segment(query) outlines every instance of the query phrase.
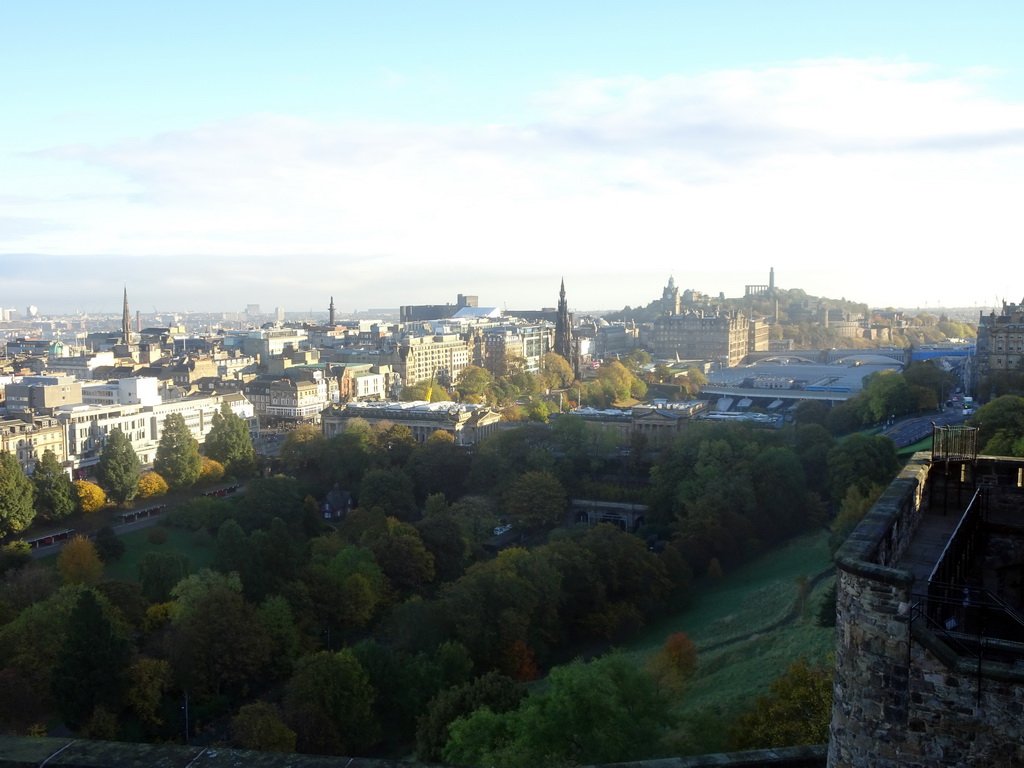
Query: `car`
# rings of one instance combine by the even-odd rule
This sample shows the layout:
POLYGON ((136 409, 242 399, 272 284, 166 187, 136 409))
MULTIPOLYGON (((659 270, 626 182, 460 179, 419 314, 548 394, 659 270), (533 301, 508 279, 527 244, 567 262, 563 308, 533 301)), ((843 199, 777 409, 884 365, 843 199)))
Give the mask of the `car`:
POLYGON ((503 535, 512 529, 512 524, 506 524, 495 527, 493 530, 494 535, 497 536, 503 535))

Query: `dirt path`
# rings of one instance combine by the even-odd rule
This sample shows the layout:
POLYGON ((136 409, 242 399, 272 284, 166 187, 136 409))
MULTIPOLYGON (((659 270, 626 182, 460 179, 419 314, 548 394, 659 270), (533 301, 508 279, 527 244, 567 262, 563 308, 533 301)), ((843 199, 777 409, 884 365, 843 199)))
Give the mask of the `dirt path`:
MULTIPOLYGON (((756 636, 771 632, 794 623, 799 617, 803 609, 803 604, 806 598, 797 597, 785 615, 779 619, 758 629, 712 644, 698 647, 699 653, 717 650, 731 645, 749 640, 756 636)), ((815 586, 835 573, 836 568, 832 567, 816 575, 808 581, 807 590, 808 596, 815 586)))

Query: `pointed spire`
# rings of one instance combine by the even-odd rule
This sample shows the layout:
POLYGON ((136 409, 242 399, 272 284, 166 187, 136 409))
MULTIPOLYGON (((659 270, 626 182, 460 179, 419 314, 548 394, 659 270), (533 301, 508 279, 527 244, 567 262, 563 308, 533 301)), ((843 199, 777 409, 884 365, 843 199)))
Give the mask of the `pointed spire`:
POLYGON ((127 288, 125 284, 124 290, 123 305, 122 328, 122 341, 126 346, 131 344, 131 319, 127 294, 127 288))

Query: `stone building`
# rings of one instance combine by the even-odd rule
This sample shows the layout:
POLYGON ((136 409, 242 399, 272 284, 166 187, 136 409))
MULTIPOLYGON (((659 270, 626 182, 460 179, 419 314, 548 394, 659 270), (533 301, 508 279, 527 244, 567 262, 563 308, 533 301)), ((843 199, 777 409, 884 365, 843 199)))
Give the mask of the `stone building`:
POLYGON ((994 310, 988 315, 980 314, 977 343, 977 363, 976 370, 979 380, 992 373, 1003 371, 1018 369, 1024 356, 1024 301, 1020 304, 1008 304, 1004 302, 1001 313, 997 315, 994 310))
POLYGON ((504 323, 478 329, 473 332, 473 364, 484 368, 496 377, 506 375, 510 360, 521 358, 524 362, 526 370, 532 373, 539 371, 543 355, 553 350, 554 340, 554 327, 546 323, 504 323))
POLYGON ((768 350, 768 328, 765 323, 749 319, 738 311, 706 310, 688 310, 678 314, 663 315, 655 319, 652 340, 655 357, 665 359, 678 357, 712 361, 728 367, 738 365, 748 353, 768 350))
POLYGON ((408 336, 403 338, 397 347, 397 353, 393 362, 394 370, 405 384, 413 384, 423 381, 437 381, 448 387, 455 382, 472 359, 472 343, 468 334, 441 334, 425 336, 408 336))
POLYGON ((488 406, 447 402, 408 401, 404 402, 354 403, 332 406, 324 410, 321 416, 324 436, 330 438, 345 431, 350 420, 357 418, 372 424, 392 423, 405 425, 411 430, 414 438, 421 443, 437 430, 449 433, 458 445, 468 445, 479 441, 496 431, 501 420, 501 414, 488 406))
POLYGON ((1024 458, 975 457, 969 428, 936 428, 936 451, 916 454, 837 553, 837 620, 836 665, 828 766, 832 768, 872 768, 1024 765, 1024 484, 1024 458))
POLYGON ((41 459, 46 450, 52 451, 59 463, 64 463, 66 456, 65 431, 56 418, 25 415, 21 418, 10 418, 0 419, 0 452, 8 452, 15 457, 26 475, 31 475, 37 460, 41 459))

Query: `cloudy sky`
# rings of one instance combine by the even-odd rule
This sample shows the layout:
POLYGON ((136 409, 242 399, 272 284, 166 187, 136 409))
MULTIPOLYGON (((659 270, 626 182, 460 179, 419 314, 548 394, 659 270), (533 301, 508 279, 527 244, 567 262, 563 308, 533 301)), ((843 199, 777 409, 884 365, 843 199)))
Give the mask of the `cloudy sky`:
POLYGON ((343 311, 455 300, 456 293, 478 294, 482 306, 551 307, 562 275, 575 309, 621 308, 654 300, 671 274, 681 287, 734 296, 775 268, 777 285, 884 306, 979 306, 1024 297, 1020 206, 1024 196, 1024 4, 1017 2, 765 2, 758 0, 611 2, 288 2, 183 0, 173 3, 51 1, 6 4, 0 35, 0 308, 38 305, 41 311, 118 311, 124 283, 135 309, 237 311, 248 303, 323 311, 331 295, 343 311))

